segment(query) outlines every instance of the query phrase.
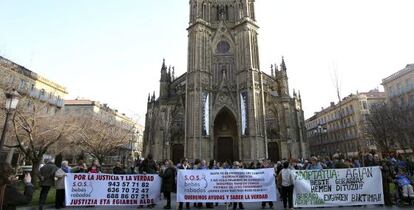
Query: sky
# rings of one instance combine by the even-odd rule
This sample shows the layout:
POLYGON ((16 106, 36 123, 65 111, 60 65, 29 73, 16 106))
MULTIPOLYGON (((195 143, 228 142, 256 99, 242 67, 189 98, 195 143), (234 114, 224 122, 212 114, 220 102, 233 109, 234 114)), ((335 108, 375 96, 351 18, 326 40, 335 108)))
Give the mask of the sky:
MULTIPOLYGON (((97 100, 144 123, 148 93, 155 91, 158 97, 161 64, 164 57, 168 65, 175 66, 177 76, 187 71, 187 52, 188 0, 18 0, 0 0, 0 55, 7 58, 68 88, 69 95, 66 99, 81 98, 97 100)), ((300 90, 302 98, 305 117, 310 117, 315 112, 337 100, 334 82, 336 77, 340 82, 340 93, 343 98, 352 93, 368 91, 375 88, 383 89, 381 85, 382 79, 402 69, 409 63, 414 63, 414 32, 412 12, 414 1, 407 0, 256 0, 256 13, 259 30, 259 51, 261 71, 270 74, 270 65, 281 61, 283 55, 288 69, 290 90, 300 90)))

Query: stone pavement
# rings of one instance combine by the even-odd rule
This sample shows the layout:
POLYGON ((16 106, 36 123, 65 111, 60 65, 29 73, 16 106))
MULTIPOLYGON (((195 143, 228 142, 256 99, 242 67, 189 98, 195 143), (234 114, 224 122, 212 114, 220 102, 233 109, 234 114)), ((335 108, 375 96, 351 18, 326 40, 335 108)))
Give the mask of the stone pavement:
MULTIPOLYGON (((323 208, 307 208, 311 210, 347 210, 370 209, 376 209, 387 210, 396 209, 394 210, 401 209, 414 209, 414 206, 408 207, 400 207, 392 206, 394 207, 371 206, 365 206, 361 207, 345 207, 323 208)), ((117 209, 132 210, 140 210, 149 209, 146 207, 139 208, 135 207, 78 207, 74 208, 72 207, 68 207, 61 210, 113 210, 117 209)), ((261 203, 244 203, 245 210, 262 210, 261 203)), ((157 203, 156 207, 152 208, 154 210, 162 210, 166 202, 165 200, 162 200, 157 203)), ((283 210, 283 204, 279 201, 275 203, 274 210, 283 210)), ((226 206, 224 204, 220 204, 214 207, 215 210, 227 210, 226 206)), ((175 193, 172 197, 172 209, 176 209, 178 206, 178 203, 176 207, 175 197, 175 193)), ((21 207, 17 210, 37 210, 37 207, 21 207)), ((46 206, 45 210, 46 209, 54 209, 53 206, 46 206)), ((191 210, 199 210, 191 205, 191 210)), ((202 209, 204 210, 208 210, 204 205, 202 209)), ((231 210, 233 209, 230 206, 228 209, 231 210)), ((267 205, 266 209, 270 209, 267 205)), ((306 208, 301 208, 305 210, 306 208)), ((185 210, 185 204, 184 207, 185 210)))

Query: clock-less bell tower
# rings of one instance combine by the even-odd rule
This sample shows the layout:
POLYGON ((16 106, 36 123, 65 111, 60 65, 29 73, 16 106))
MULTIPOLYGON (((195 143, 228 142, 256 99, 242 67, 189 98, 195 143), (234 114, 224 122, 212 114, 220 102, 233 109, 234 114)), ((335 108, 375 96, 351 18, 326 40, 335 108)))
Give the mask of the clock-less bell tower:
POLYGON ((254 0, 190 0, 190 21, 188 29, 188 60, 186 102, 185 151, 188 158, 197 158, 225 160, 256 159, 266 157, 266 147, 264 113, 264 98, 259 63, 257 33, 258 27, 256 23, 254 8, 254 0))

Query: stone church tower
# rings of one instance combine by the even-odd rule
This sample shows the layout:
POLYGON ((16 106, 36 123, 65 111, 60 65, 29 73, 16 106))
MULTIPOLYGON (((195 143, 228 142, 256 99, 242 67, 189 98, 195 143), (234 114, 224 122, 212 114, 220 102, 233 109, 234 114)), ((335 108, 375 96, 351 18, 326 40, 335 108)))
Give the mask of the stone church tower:
POLYGON ((144 139, 144 153, 152 153, 156 159, 172 159, 176 161, 184 157, 191 159, 215 159, 219 161, 232 160, 254 160, 266 158, 274 160, 291 157, 302 157, 307 155, 307 145, 304 140, 304 120, 300 94, 293 93, 293 98, 289 92, 287 69, 283 57, 279 69, 278 65, 271 66, 271 76, 260 70, 258 47, 258 26, 256 22, 254 6, 254 0, 190 0, 190 21, 188 29, 188 63, 187 72, 178 78, 174 78, 174 68, 168 70, 164 60, 161 69, 160 92, 159 98, 155 100, 155 94, 148 98, 148 106, 144 139))

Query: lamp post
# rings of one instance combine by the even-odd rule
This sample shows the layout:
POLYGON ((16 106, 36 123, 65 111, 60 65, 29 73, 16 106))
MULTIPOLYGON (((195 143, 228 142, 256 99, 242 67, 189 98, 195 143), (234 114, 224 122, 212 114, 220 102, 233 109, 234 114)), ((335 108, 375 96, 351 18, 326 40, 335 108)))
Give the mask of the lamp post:
POLYGON ((0 152, 3 151, 3 147, 5 142, 5 136, 7 132, 8 122, 11 114, 13 110, 15 110, 19 101, 20 95, 15 89, 13 89, 10 91, 5 92, 6 99, 5 101, 6 117, 2 132, 2 134, 0 140, 0 152))
MULTIPOLYGON (((322 144, 322 135, 326 133, 327 131, 326 127, 325 129, 321 124, 318 124, 317 128, 316 132, 317 131, 319 137, 320 145, 322 144)), ((323 148, 324 151, 325 149, 325 147, 321 147, 323 148)), ((324 153, 323 155, 325 155, 324 153)))

